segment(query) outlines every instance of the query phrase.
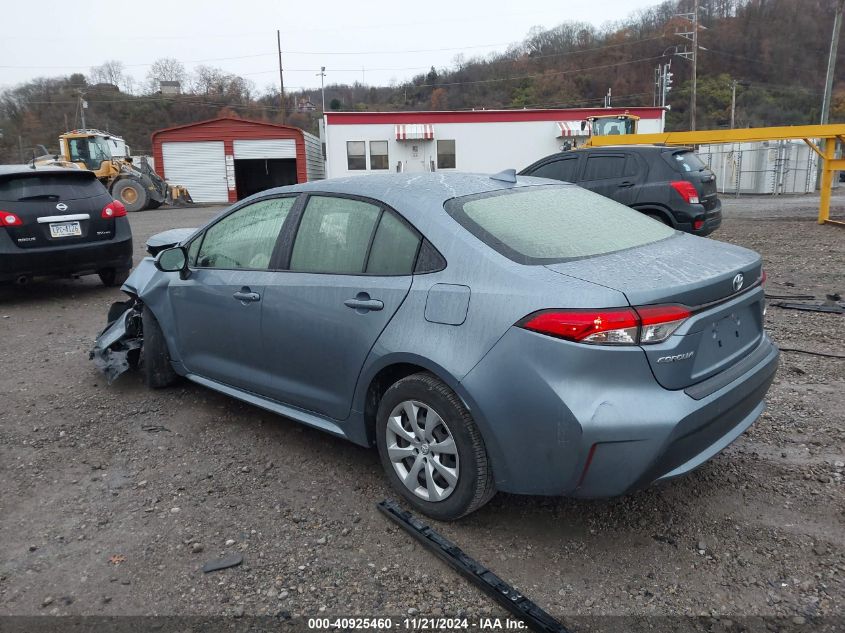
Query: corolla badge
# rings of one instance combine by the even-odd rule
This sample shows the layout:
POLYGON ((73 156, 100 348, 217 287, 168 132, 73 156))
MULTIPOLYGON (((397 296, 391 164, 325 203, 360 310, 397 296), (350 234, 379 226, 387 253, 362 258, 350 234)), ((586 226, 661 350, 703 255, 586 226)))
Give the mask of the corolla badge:
POLYGON ((733 289, 736 293, 738 291, 742 288, 744 281, 744 277, 742 273, 738 273, 733 279, 732 284, 733 289))
POLYGON ((657 363, 668 363, 685 360, 692 358, 695 352, 694 351, 690 351, 685 353, 675 355, 659 357, 657 360, 657 363))
POLYGON ((68 207, 65 203, 61 202, 56 205, 56 209, 60 211, 65 211, 69 208, 68 207))

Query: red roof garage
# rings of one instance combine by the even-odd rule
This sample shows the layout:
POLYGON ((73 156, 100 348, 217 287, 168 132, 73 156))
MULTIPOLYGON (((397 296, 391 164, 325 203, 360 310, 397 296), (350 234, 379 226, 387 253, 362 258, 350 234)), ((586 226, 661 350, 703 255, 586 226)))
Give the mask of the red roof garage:
POLYGON ((231 117, 222 117, 195 123, 158 130, 152 134, 153 153, 157 172, 171 183, 186 186, 195 202, 232 202, 269 188, 325 178, 325 168, 320 139, 296 127, 231 117))

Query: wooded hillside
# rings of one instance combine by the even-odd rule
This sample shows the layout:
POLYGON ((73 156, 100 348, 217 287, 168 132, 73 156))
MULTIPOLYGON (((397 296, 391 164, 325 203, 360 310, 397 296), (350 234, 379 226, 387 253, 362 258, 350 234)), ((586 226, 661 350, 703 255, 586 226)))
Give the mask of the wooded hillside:
MULTIPOLYGON (((686 129, 689 124, 690 62, 672 53, 690 43, 675 34, 690 28, 677 14, 691 10, 693 0, 669 0, 599 28, 585 23, 565 22, 552 28, 535 27, 524 40, 499 53, 482 57, 457 56, 449 68, 434 69, 392 86, 326 85, 326 104, 332 110, 402 110, 602 106, 604 95, 611 89, 614 106, 653 105, 655 66, 671 59, 674 79, 667 122, 669 129, 686 129)), ((698 69, 698 129, 726 127, 730 120, 731 80, 738 80, 736 126, 815 124, 819 118, 835 0, 701 0, 701 30, 698 69)), ((107 62, 85 75, 36 79, 0 93, 0 162, 15 162, 31 156, 31 148, 40 143, 55 151, 58 133, 79 126, 79 93, 86 95, 86 124, 122 135, 138 154, 148 152, 152 130, 227 114, 280 122, 281 114, 278 92, 260 95, 249 81, 205 65, 188 74, 178 59, 156 61, 144 84, 136 84, 124 74, 121 62, 107 62), (157 93, 159 80, 181 81, 183 94, 166 96, 157 93)), ((320 112, 296 112, 296 104, 305 96, 319 106, 319 91, 287 94, 287 122, 316 133, 320 112)), ((837 82, 830 120, 845 121, 845 82, 837 82)), ((840 45, 837 78, 845 74, 845 47, 840 45)))

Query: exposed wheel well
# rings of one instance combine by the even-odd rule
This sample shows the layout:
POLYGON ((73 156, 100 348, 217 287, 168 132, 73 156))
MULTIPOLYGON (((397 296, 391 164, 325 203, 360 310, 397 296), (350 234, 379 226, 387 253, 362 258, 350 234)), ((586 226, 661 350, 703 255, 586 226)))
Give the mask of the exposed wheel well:
POLYGON ((658 217, 666 224, 671 227, 675 227, 676 223, 672 213, 665 209, 657 206, 648 206, 644 207, 635 207, 636 210, 646 215, 658 217))
POLYGON ((366 396, 364 410, 364 417, 368 444, 375 445, 375 423, 379 404, 384 394, 390 386, 403 378, 416 373, 430 371, 423 367, 410 363, 397 363, 383 368, 374 376, 369 385, 366 396))

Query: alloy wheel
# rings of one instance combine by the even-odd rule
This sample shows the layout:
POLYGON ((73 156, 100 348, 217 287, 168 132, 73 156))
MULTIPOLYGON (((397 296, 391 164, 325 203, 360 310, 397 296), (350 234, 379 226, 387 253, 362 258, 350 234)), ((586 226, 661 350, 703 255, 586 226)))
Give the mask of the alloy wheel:
POLYGON ((455 491, 459 476, 459 458, 456 444, 451 432, 442 417, 426 404, 415 400, 407 400, 398 404, 390 414, 386 428, 386 443, 388 456, 397 475, 406 488, 422 499, 432 502, 442 501, 455 491))

